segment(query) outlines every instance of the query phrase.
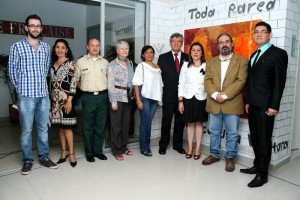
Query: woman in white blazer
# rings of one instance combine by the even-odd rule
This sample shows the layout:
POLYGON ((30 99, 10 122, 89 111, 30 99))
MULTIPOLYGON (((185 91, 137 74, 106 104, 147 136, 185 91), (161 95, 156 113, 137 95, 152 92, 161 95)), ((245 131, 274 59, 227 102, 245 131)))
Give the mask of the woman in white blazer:
POLYGON ((196 146, 194 155, 194 159, 197 160, 200 158, 201 151, 200 147, 203 131, 203 122, 207 121, 208 115, 205 110, 207 93, 205 92, 204 85, 204 81, 205 69, 206 65, 203 46, 198 42, 194 42, 191 46, 189 52, 189 62, 185 62, 182 67, 180 73, 179 79, 178 94, 178 101, 179 103, 178 108, 180 113, 183 114, 183 120, 187 125, 188 145, 188 150, 186 154, 186 158, 189 159, 193 156, 193 141, 195 135, 196 137, 196 146))

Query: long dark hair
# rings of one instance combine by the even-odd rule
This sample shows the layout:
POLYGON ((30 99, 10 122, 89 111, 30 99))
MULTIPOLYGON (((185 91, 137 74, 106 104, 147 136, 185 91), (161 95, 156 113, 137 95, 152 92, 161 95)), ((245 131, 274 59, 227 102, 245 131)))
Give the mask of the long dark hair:
POLYGON ((73 61, 74 59, 74 57, 68 43, 65 39, 57 39, 55 42, 55 43, 52 49, 51 58, 51 65, 53 65, 58 59, 58 57, 55 52, 55 47, 59 42, 64 43, 67 49, 66 57, 70 60, 68 61, 73 61))
POLYGON ((191 56, 191 53, 193 46, 200 46, 202 52, 201 52, 202 54, 200 58, 201 63, 205 63, 206 62, 205 57, 204 49, 201 43, 199 42, 195 42, 190 46, 189 55, 189 60, 188 67, 190 67, 193 62, 194 62, 191 56))

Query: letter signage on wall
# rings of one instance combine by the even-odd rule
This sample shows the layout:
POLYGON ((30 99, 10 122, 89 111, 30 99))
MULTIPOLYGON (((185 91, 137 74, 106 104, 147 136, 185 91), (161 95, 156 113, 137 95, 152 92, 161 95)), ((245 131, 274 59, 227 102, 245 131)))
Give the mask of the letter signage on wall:
MULTIPOLYGON (((235 3, 231 3, 228 7, 228 12, 227 16, 221 16, 219 15, 219 18, 234 17, 235 15, 235 17, 242 14, 249 14, 253 12, 257 12, 270 11, 274 9, 276 0, 272 0, 268 1, 262 1, 255 3, 257 2, 243 3, 239 4, 235 3)), ((203 19, 213 17, 215 16, 215 12, 217 16, 221 10, 217 10, 213 8, 211 9, 204 5, 202 8, 203 9, 195 8, 188 9, 189 17, 192 20, 203 19)))
MULTIPOLYGON (((74 39, 74 28, 70 27, 55 26, 47 25, 43 25, 42 33, 43 37, 65 38, 67 38, 74 39)), ((6 34, 21 35, 25 35, 26 33, 25 28, 24 30, 25 24, 20 22, 8 21, 0 20, 0 34, 6 34)))

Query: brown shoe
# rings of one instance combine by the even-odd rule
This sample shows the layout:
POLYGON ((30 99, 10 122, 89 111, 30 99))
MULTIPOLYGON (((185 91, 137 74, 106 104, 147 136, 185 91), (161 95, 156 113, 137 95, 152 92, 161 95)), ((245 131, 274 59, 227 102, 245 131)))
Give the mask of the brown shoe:
POLYGON ((235 167, 234 159, 232 158, 225 158, 226 162, 225 169, 227 172, 231 172, 234 171, 235 167))
POLYGON ((212 155, 209 156, 202 161, 202 164, 205 165, 209 165, 219 161, 221 159, 217 158, 216 158, 212 155))

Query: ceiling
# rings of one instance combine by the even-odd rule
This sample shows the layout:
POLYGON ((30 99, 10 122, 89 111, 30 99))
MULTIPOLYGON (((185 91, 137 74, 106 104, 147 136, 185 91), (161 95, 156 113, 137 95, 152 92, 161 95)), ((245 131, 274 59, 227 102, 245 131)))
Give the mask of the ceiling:
MULTIPOLYGON (((69 2, 82 4, 87 5, 99 5, 99 2, 102 0, 61 0, 59 1, 64 1, 69 2)), ((154 1, 163 3, 168 4, 172 6, 178 4, 178 3, 184 1, 182 0, 154 0, 154 1)), ((134 5, 134 1, 124 0, 106 0, 107 2, 122 3, 126 2, 127 5, 128 3, 134 5)))

